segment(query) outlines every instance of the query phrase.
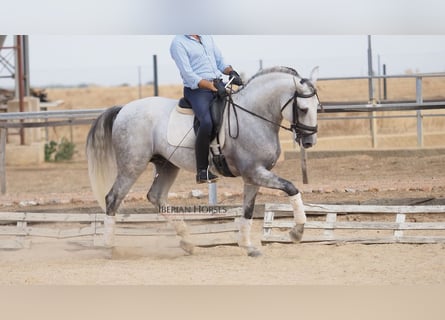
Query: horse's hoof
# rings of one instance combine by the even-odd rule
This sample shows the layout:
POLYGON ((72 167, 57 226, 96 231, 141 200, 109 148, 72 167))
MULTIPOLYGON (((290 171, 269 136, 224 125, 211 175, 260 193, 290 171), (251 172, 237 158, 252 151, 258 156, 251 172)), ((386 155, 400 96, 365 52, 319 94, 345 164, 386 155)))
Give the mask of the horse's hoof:
POLYGON ((194 248, 195 248, 194 244, 190 242, 185 240, 181 240, 180 243, 180 247, 187 253, 191 255, 194 253, 194 248))
POLYGON ((304 224, 298 224, 294 226, 289 233, 289 235, 291 239, 294 243, 299 243, 301 240, 303 236, 304 228, 304 224))
POLYGON ((251 257, 258 257, 262 255, 261 251, 259 250, 255 247, 249 247, 247 248, 246 248, 248 256, 251 257))

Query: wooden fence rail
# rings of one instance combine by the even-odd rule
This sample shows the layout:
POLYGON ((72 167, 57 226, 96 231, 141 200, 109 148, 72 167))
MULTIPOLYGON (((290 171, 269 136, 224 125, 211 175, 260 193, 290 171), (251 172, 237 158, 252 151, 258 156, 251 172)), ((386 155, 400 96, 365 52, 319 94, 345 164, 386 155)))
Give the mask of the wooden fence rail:
MULTIPOLYGON (((445 243, 445 206, 383 206, 306 204, 305 209, 308 217, 302 242, 330 244, 344 242, 372 244, 385 243, 445 243)), ((102 241, 104 213, 46 213, 24 212, 0 212, 0 249, 17 249, 29 247, 33 237, 40 237, 60 239, 87 237, 88 246, 102 246, 102 241)), ((176 216, 188 221, 193 240, 198 246, 237 245, 237 218, 242 215, 242 208, 233 208, 222 214, 183 214, 176 216)), ((116 236, 175 236, 174 228, 166 223, 167 219, 160 214, 120 214, 116 216, 116 236)), ((291 243, 287 232, 293 225, 293 221, 288 218, 292 216, 292 208, 290 204, 265 203, 262 244, 275 242, 284 243, 291 243)))
MULTIPOLYGON (((89 237, 88 246, 102 246, 103 224, 105 214, 101 213, 46 213, 24 212, 0 212, 0 249, 17 249, 26 248, 31 246, 32 237, 41 237, 59 239, 64 239, 84 237, 89 237)), ((237 219, 241 214, 241 208, 233 208, 222 214, 183 214, 171 216, 175 219, 181 218, 189 222, 190 234, 198 246, 236 245, 237 219), (210 233, 218 237, 198 237, 210 233)), ((117 214, 116 219, 116 236, 175 236, 175 232, 172 226, 167 223, 167 219, 163 215, 150 213, 151 214, 117 214)))
POLYGON ((10 128, 27 128, 64 126, 83 125, 92 123, 97 116, 106 109, 100 109, 70 110, 50 111, 28 112, 15 112, 1 113, 0 116, 0 190, 1 194, 6 194, 6 151, 7 129, 10 128), (25 122, 27 121, 34 121, 32 122, 25 122))
MULTIPOLYGON (((302 242, 313 242, 330 244, 341 242, 351 242, 372 244, 379 243, 445 243, 445 206, 378 206, 356 205, 313 205, 307 204, 305 208, 308 217, 302 242), (388 221, 388 215, 392 215, 394 220, 388 221), (413 221, 407 222, 407 217, 413 221), (320 220, 324 215, 324 220, 320 220)), ((278 242, 283 243, 292 243, 287 232, 295 223, 291 220, 274 219, 276 215, 292 215, 292 205, 276 204, 266 204, 264 217, 262 243, 278 242)))

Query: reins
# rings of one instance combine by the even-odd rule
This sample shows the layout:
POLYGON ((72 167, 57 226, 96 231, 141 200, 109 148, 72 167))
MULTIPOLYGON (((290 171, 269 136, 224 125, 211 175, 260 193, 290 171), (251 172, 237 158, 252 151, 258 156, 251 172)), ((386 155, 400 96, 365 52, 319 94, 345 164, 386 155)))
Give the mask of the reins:
MULTIPOLYGON (((239 134, 238 115, 236 111, 236 107, 262 120, 272 124, 288 131, 292 131, 292 127, 287 127, 275 122, 268 119, 243 107, 233 101, 231 94, 229 96, 228 103, 229 101, 228 110, 228 118, 229 136, 234 139, 238 138, 239 134), (230 110, 233 109, 237 126, 237 130, 235 135, 232 135, 231 129, 230 110)), ((286 104, 285 106, 293 99, 292 97, 286 104)))
MULTIPOLYGON (((318 95, 315 87, 313 93, 306 94, 300 93, 296 90, 291 98, 280 108, 281 113, 292 101, 293 111, 293 120, 292 124, 288 127, 270 120, 256 113, 245 108, 234 102, 232 98, 231 92, 228 97, 228 116, 229 136, 234 139, 238 138, 239 134, 239 128, 238 115, 235 108, 238 108, 249 114, 254 116, 262 120, 272 124, 285 130, 293 132, 299 137, 304 136, 309 136, 315 134, 318 130, 318 126, 308 126, 300 122, 298 114, 299 106, 298 108, 297 98, 310 98, 316 96, 319 102, 318 95), (235 135, 232 135, 231 129, 230 118, 230 110, 233 109, 237 126, 237 130, 235 135)), ((300 83, 302 84, 309 80, 305 79, 301 79, 300 83)), ((323 106, 319 103, 319 105, 323 111, 323 106)))

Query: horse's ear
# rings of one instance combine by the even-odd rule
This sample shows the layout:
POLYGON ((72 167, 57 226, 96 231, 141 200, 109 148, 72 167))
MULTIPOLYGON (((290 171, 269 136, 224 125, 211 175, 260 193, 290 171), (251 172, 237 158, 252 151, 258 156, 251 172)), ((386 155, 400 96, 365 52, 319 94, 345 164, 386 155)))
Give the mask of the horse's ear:
POLYGON ((315 85, 315 84, 318 79, 319 70, 319 66, 317 66, 313 68, 311 72, 310 77, 311 83, 315 85))

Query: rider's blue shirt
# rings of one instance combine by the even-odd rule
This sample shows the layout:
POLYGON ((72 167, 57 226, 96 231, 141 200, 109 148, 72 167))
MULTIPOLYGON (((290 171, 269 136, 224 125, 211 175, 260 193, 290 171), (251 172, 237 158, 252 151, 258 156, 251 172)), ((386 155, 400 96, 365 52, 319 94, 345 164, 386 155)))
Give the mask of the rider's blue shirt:
POLYGON ((170 53, 178 68, 183 81, 184 86, 194 89, 198 88, 199 81, 203 79, 210 80, 222 77, 222 73, 228 65, 226 65, 220 51, 215 45, 212 37, 208 35, 200 35, 201 42, 188 35, 177 35, 173 40, 170 47, 170 53))

